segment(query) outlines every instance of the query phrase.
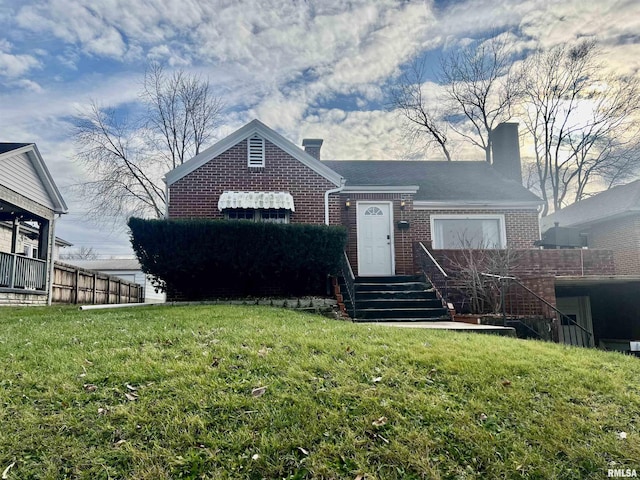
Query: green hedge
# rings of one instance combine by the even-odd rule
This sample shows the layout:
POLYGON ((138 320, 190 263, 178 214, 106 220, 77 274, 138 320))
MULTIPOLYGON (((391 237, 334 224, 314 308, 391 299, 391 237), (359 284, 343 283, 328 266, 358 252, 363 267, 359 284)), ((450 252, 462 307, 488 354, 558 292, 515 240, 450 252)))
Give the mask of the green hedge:
POLYGON ((145 273, 153 275, 170 295, 188 299, 203 299, 224 296, 293 295, 322 294, 326 292, 327 275, 338 272, 347 237, 344 227, 292 224, 255 223, 242 221, 203 220, 145 220, 131 217, 128 223, 131 233, 131 242, 145 273))

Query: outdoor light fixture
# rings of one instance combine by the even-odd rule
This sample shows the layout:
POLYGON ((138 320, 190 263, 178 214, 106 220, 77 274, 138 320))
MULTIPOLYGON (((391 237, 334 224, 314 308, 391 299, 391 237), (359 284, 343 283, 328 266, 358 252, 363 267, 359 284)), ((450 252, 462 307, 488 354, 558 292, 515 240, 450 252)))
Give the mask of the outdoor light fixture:
POLYGON ((402 211, 403 210, 405 209, 406 202, 403 198, 400 203, 400 207, 402 211))
POLYGON ((345 202, 345 209, 349 209, 351 205, 351 199, 349 198, 347 198, 345 202))

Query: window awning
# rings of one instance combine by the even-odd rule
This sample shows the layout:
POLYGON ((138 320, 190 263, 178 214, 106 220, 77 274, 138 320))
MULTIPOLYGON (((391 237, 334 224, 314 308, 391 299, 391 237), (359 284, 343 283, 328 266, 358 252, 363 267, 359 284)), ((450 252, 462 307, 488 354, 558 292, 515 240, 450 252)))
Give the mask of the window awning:
POLYGON ((291 194, 287 192, 259 191, 224 191, 221 195, 218 202, 218 209, 221 211, 225 209, 243 208, 254 209, 286 209, 294 212, 295 208, 293 198, 291 194))

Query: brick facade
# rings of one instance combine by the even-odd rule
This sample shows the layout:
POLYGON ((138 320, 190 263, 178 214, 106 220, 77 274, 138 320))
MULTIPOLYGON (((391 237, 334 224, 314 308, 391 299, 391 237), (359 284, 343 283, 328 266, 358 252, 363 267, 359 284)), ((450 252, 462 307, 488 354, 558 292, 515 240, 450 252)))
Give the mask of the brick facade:
POLYGON ((615 219, 599 223, 592 226, 588 232, 588 244, 590 248, 604 248, 612 250, 616 271, 617 274, 628 275, 640 275, 640 215, 632 215, 615 219))
MULTIPOLYGON (((513 262, 509 274, 514 276, 535 293, 552 305, 556 306, 555 276, 563 276, 615 275, 616 271, 613 253, 609 250, 561 249, 552 250, 534 249, 517 250, 512 251, 513 262)), ((461 265, 465 263, 464 256, 470 253, 459 250, 433 250, 427 246, 436 260, 449 274, 456 270, 455 265, 461 265)), ((476 251, 478 256, 490 251, 476 251)), ((416 272, 420 272, 420 265, 415 264, 416 272)))
MULTIPOLYGON (((218 200, 223 191, 286 191, 293 195, 295 210, 290 216, 291 223, 324 224, 324 194, 327 190, 334 189, 335 185, 270 142, 265 141, 265 166, 261 168, 247 167, 247 143, 245 139, 176 182, 169 187, 169 218, 200 218, 221 219, 225 216, 217 208, 218 200)), ((340 219, 338 195, 330 195, 329 204, 329 216, 331 224, 339 224, 340 219)))
POLYGON ((499 214, 504 215, 507 243, 508 247, 517 249, 532 248, 535 241, 539 239, 538 214, 536 210, 507 209, 503 210, 493 209, 472 209, 464 210, 460 209, 442 210, 413 210, 414 194, 396 193, 342 193, 340 203, 343 207, 341 216, 342 222, 348 229, 349 242, 347 248, 348 257, 354 271, 358 272, 356 217, 356 202, 361 200, 374 201, 391 201, 393 205, 393 212, 395 259, 395 273, 399 275, 414 274, 413 242, 431 243, 431 215, 480 215, 484 214, 493 215, 499 214), (409 229, 404 230, 398 229, 398 221, 409 221, 409 229), (351 200, 352 207, 347 210, 344 206, 347 198, 351 200), (400 206, 403 199, 405 203, 404 209, 400 206))

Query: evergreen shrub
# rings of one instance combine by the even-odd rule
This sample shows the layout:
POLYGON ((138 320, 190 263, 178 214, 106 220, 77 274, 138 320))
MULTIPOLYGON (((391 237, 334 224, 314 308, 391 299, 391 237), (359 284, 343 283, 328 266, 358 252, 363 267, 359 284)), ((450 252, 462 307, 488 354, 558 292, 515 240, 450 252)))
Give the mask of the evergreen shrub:
POLYGON ((338 273, 347 237, 346 229, 342 227, 318 225, 261 223, 202 219, 180 220, 147 220, 132 217, 128 223, 131 233, 131 242, 144 272, 153 276, 161 287, 170 293, 179 292, 181 298, 191 300, 235 296, 286 295, 314 295, 326 293, 328 275, 338 273))

